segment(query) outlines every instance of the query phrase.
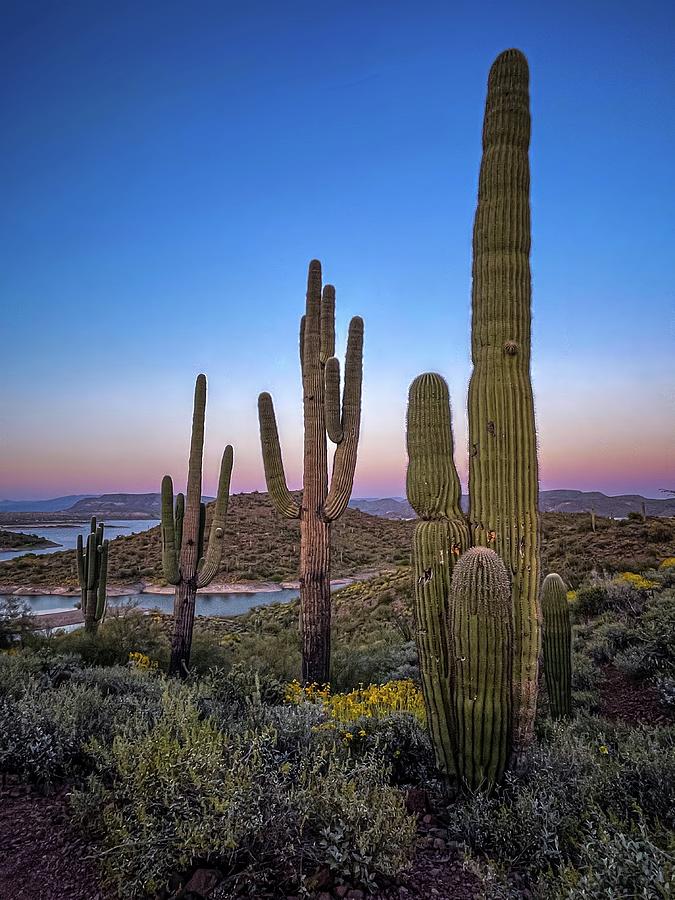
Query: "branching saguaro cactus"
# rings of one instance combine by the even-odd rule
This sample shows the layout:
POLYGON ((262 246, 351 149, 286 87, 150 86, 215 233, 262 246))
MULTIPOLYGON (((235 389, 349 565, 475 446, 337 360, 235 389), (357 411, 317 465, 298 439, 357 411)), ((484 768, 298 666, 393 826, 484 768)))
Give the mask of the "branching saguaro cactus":
POLYGON ((106 588, 107 584, 108 540, 103 539, 104 523, 97 524, 97 520, 93 516, 85 549, 82 535, 78 535, 76 553, 79 583, 81 590, 81 606, 85 623, 85 630, 89 633, 96 633, 99 624, 104 620, 107 604, 106 588))
POLYGON ((510 584, 504 564, 494 551, 483 547, 468 549, 459 559, 452 575, 452 602, 450 610, 450 651, 453 674, 456 724, 457 767, 460 778, 472 789, 488 787, 501 780, 509 760, 512 710, 511 674, 512 664, 512 617, 510 584))
MULTIPOLYGON (((513 614, 511 684, 514 748, 519 757, 532 739, 537 695, 537 672, 541 630, 537 595, 539 571, 538 514, 538 475, 534 411, 530 372, 531 291, 529 261, 530 236, 528 148, 530 128, 527 61, 518 50, 507 50, 497 58, 490 71, 483 132, 483 148, 473 242, 472 337, 473 370, 468 394, 470 459, 468 520, 461 516, 459 482, 452 455, 452 437, 447 387, 440 375, 421 375, 410 388, 408 416, 408 498, 420 517, 415 536, 414 557, 418 649, 420 655, 428 714, 440 769, 449 772, 451 754, 459 755, 457 733, 447 739, 442 719, 455 727, 447 712, 454 707, 453 661, 443 661, 443 635, 436 636, 429 623, 446 621, 455 600, 449 578, 454 561, 470 545, 492 548, 504 563, 511 587, 513 614), (446 532, 436 539, 435 547, 423 538, 430 530, 440 536, 439 522, 445 522, 446 532), (444 706, 436 699, 445 693, 444 706)), ((504 734, 496 715, 490 726, 504 734)), ((490 768, 496 778, 503 769, 501 765, 490 768)))
POLYGON ((300 358, 303 388, 304 432, 304 460, 302 501, 299 505, 287 487, 272 397, 267 393, 261 393, 258 403, 262 452, 268 491, 277 511, 288 518, 300 519, 300 582, 302 653, 302 678, 305 683, 325 683, 329 680, 331 607, 330 596, 330 524, 341 516, 349 501, 356 464, 361 412, 363 320, 354 316, 349 325, 342 398, 340 394, 340 367, 335 355, 335 291, 331 285, 322 286, 321 264, 314 259, 309 266, 305 313, 300 323, 300 358), (327 452, 327 436, 337 445, 329 485, 327 452))
POLYGON ((174 620, 169 674, 183 677, 187 674, 191 647, 197 589, 208 585, 218 572, 222 558, 224 533, 234 452, 230 445, 226 445, 222 458, 217 493, 206 554, 203 556, 206 519, 206 507, 202 500, 202 474, 206 395, 206 377, 200 373, 196 381, 186 497, 178 493, 174 509, 173 483, 169 475, 164 476, 161 489, 161 512, 162 560, 164 575, 168 582, 176 586, 174 605, 174 620))
POLYGON ((571 652, 571 622, 565 584, 560 576, 556 573, 547 575, 543 582, 541 600, 543 619, 543 645, 544 671, 551 715, 555 719, 570 717, 572 709, 571 698, 572 667, 571 652))

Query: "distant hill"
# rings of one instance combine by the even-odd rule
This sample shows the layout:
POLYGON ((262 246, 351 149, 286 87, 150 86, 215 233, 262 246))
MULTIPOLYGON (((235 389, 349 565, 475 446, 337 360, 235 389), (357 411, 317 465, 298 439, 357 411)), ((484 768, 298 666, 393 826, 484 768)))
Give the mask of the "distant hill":
MULTIPOLYGON (((675 516, 675 497, 666 499, 657 499, 645 498, 639 495, 629 495, 609 496, 600 492, 585 492, 573 490, 540 491, 540 510, 548 512, 562 512, 577 513, 595 511, 597 515, 616 518, 624 518, 631 512, 641 512, 643 502, 645 503, 647 515, 671 517, 675 516)), ((406 499, 400 498, 375 499, 367 498, 350 500, 350 505, 372 515, 382 516, 387 518, 404 520, 416 518, 416 514, 406 499)), ((468 498, 465 494, 462 498, 462 507, 465 511, 468 507, 468 498)))
POLYGON ((72 505, 67 511, 69 515, 96 516, 102 518, 116 518, 120 519, 141 518, 160 518, 161 502, 159 493, 136 494, 118 493, 116 494, 105 494, 98 497, 90 497, 82 499, 72 505))
POLYGON ((31 512, 54 511, 62 511, 70 508, 77 502, 92 496, 89 494, 75 494, 50 499, 36 500, 0 500, 0 512, 31 512))

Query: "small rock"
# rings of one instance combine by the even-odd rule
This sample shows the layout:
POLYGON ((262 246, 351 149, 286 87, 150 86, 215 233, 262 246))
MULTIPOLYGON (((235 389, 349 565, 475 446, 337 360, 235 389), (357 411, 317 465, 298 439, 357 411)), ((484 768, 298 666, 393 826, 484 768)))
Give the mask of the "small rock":
POLYGON ((195 871, 185 886, 184 893, 193 893, 206 898, 208 895, 222 879, 222 873, 215 869, 210 869, 200 868, 195 871))
POLYGON ((349 888, 345 885, 336 885, 334 892, 337 898, 343 898, 347 895, 349 888))
POLYGON ((363 891, 359 889, 350 889, 346 896, 347 900, 364 900, 365 895, 363 891))
POLYGON ((429 812, 429 804, 427 792, 421 788, 411 788, 407 791, 405 801, 406 807, 409 813, 421 815, 429 812))
POLYGON ((322 892, 318 894, 317 900, 332 900, 332 896, 329 892, 323 891, 322 892))
POLYGON ((443 838, 437 837, 433 839, 433 845, 434 849, 442 850, 446 849, 446 842, 443 838))
POLYGON ((427 825, 431 825, 433 822, 433 817, 429 814, 428 814, 423 817, 422 822, 427 825))

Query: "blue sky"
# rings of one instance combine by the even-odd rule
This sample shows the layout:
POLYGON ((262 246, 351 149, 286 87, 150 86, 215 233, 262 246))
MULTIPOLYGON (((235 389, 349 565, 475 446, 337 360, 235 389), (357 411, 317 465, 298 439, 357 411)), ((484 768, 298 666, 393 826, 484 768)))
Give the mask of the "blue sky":
POLYGON ((290 480, 299 483, 301 418, 296 340, 308 260, 317 256, 337 291, 339 341, 351 315, 362 314, 366 324, 363 438, 355 495, 402 494, 405 468, 404 421, 407 385, 418 372, 435 368, 448 378, 455 408, 458 467, 465 472, 471 245, 486 77, 493 58, 508 46, 520 47, 531 62, 534 346, 532 350, 543 486, 657 493, 675 479, 673 353, 675 77, 672 48, 675 15, 673 3, 428 3, 26 2, 3 4, 0 161, 4 388, 0 406, 0 496, 18 497, 87 491, 156 489, 164 470, 181 479, 185 470, 193 380, 199 370, 209 375, 206 487, 215 482, 218 456, 225 441, 235 443, 235 490, 263 488, 255 408, 259 390, 273 391, 290 480))

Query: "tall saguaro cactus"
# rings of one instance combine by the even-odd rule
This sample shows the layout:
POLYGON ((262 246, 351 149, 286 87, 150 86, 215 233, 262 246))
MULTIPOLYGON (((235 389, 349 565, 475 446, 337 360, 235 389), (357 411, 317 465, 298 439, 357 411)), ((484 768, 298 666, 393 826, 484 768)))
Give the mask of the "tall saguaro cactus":
POLYGON ((206 554, 203 555, 206 518, 206 507, 202 500, 202 474, 206 395, 206 377, 200 373, 196 381, 186 497, 178 493, 174 509, 173 483, 169 475, 163 477, 161 491, 161 509, 162 563, 166 581, 176 586, 174 605, 174 621, 169 674, 183 677, 187 674, 191 647, 197 589, 208 585, 217 574, 222 558, 224 533, 234 452, 230 444, 226 446, 222 457, 216 498, 206 554))
POLYGON ((496 59, 489 74, 483 133, 483 150, 473 237, 472 340, 473 370, 469 387, 469 491, 470 499, 469 516, 475 544, 493 547, 505 564, 511 580, 514 621, 514 750, 520 755, 532 739, 536 712, 538 667, 541 633, 538 605, 539 569, 538 472, 534 408, 530 371, 531 311, 529 169, 530 122, 527 60, 519 50, 507 50, 496 59))
POLYGON ((108 540, 103 539, 104 523, 97 524, 96 517, 92 517, 89 533, 85 549, 82 535, 78 535, 76 553, 79 583, 81 590, 81 606, 85 623, 85 630, 89 633, 96 633, 98 626, 104 619, 107 605, 107 596, 106 592, 107 580, 108 540))
POLYGON ((543 617, 543 646, 544 668, 551 718, 559 719, 571 716, 572 709, 571 698, 572 669, 571 648, 572 637, 570 612, 564 582, 558 574, 553 573, 546 576, 542 586, 541 602, 543 617))
MULTIPOLYGON (((455 562, 470 545, 495 551, 503 563, 510 584, 513 628, 501 628, 496 638, 505 642, 511 663, 499 667, 499 712, 485 693, 481 740, 493 740, 500 747, 499 765, 480 762, 480 747, 469 768, 461 767, 460 775, 472 785, 477 781, 472 772, 487 772, 487 781, 501 777, 505 762, 503 741, 510 733, 518 756, 532 739, 537 695, 537 671, 541 629, 537 595, 539 574, 537 453, 530 367, 531 294, 529 260, 530 234, 528 149, 530 129, 527 61, 521 52, 510 49, 499 56, 490 70, 483 133, 483 148, 473 240, 472 349, 473 370, 468 395, 470 461, 468 519, 461 516, 459 479, 454 465, 449 399, 444 379, 431 373, 420 376, 411 384, 408 413, 408 498, 420 517, 413 545, 418 645, 426 705, 439 768, 451 773, 451 759, 468 753, 465 739, 458 736, 456 667, 457 621, 454 610, 458 585, 450 576, 455 562), (512 727, 504 731, 503 710, 512 709, 512 727), (508 674, 512 685, 501 683, 508 674)), ((477 616, 486 615, 485 628, 489 628, 490 606, 473 598, 477 616)), ((484 693, 490 686, 483 680, 479 687, 484 693)), ((471 582, 464 582, 462 592, 471 590, 471 582)))
POLYGON ((305 683, 325 683, 329 680, 331 607, 330 596, 330 524, 341 516, 349 501, 356 463, 361 413, 363 322, 360 317, 353 317, 349 326, 342 397, 340 393, 340 365, 335 356, 335 290, 330 284, 322 288, 321 262, 314 260, 309 265, 305 313, 300 322, 300 356, 303 390, 304 429, 304 460, 302 500, 299 505, 287 487, 272 397, 267 393, 260 394, 258 404, 262 452, 268 491, 276 510, 287 518, 300 519, 300 583, 302 650, 302 678, 305 683), (327 436, 336 446, 330 483, 328 473, 327 436))

